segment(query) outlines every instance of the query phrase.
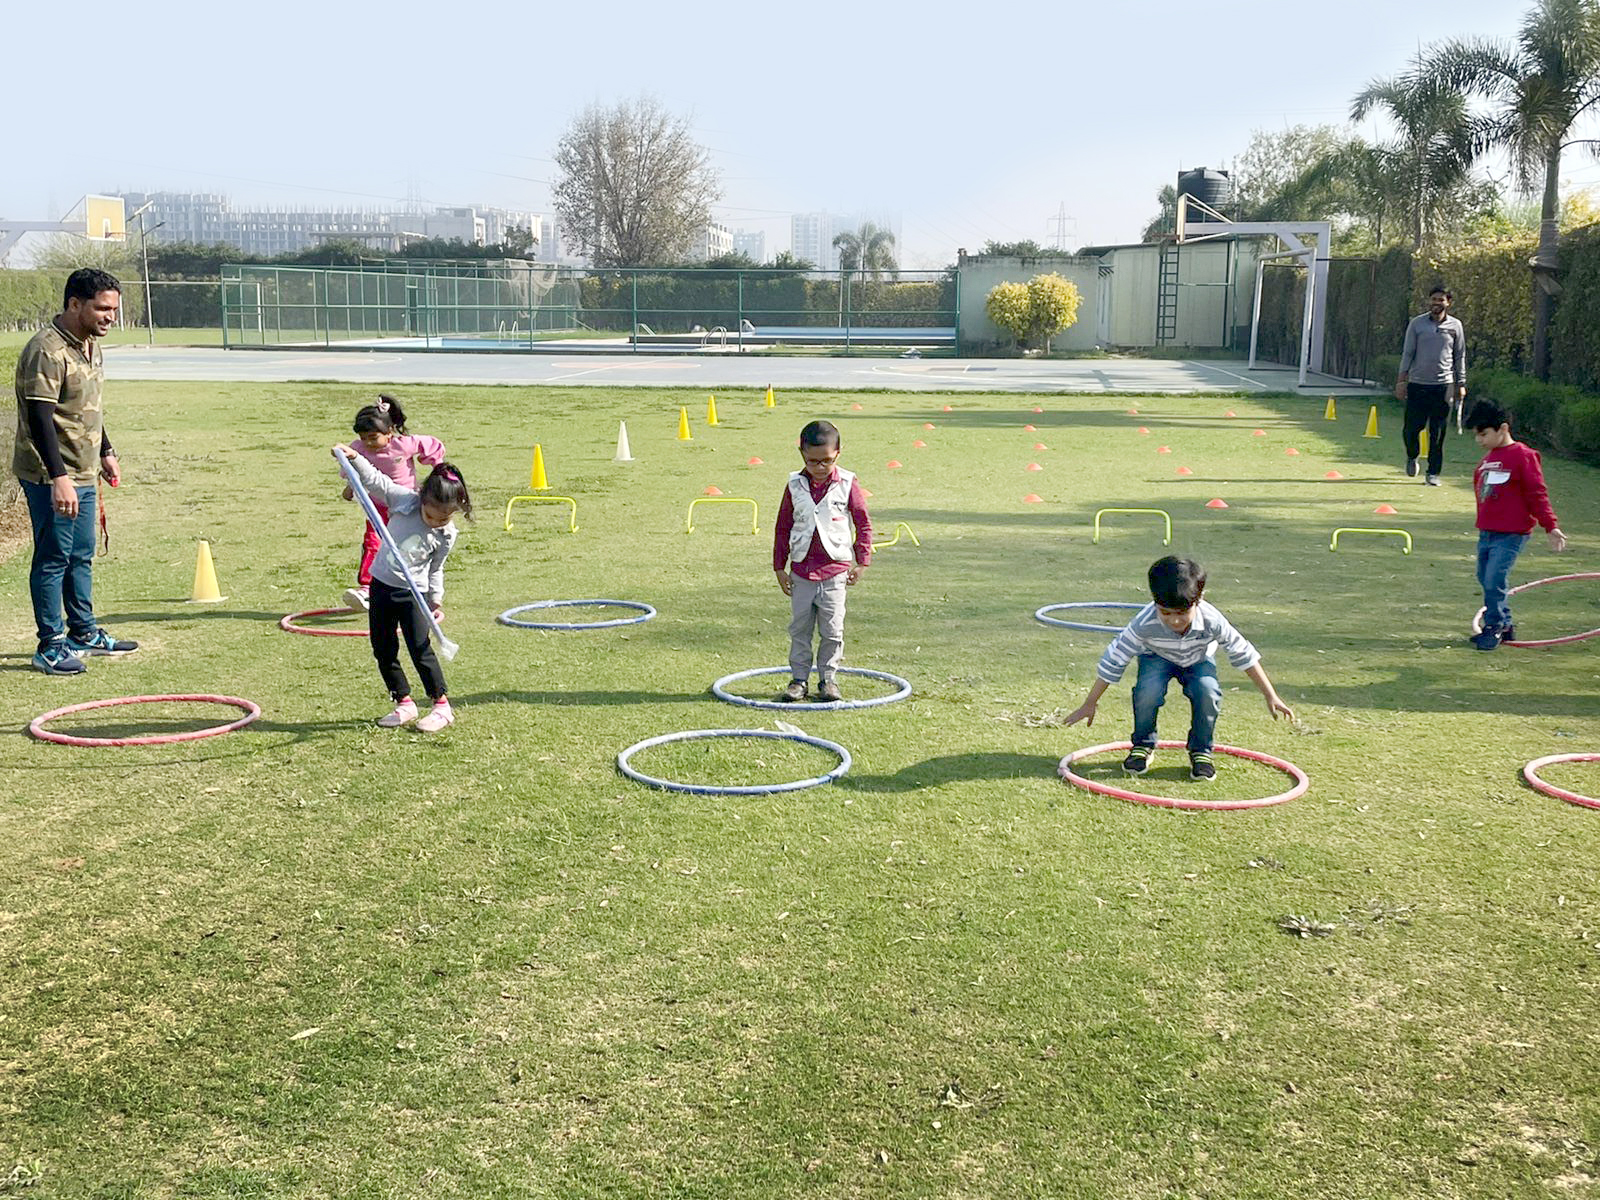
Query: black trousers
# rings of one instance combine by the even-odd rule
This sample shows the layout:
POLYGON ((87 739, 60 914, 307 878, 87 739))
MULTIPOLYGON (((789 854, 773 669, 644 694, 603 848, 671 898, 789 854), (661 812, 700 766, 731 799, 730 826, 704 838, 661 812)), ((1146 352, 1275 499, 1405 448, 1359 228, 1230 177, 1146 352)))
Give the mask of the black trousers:
POLYGON ((1418 457, 1420 445, 1419 433, 1425 426, 1428 431, 1429 447, 1426 474, 1437 475, 1442 474, 1444 437, 1451 406, 1450 401, 1453 385, 1408 383, 1403 433, 1405 451, 1408 459, 1418 457))
POLYGON ((399 662, 399 642, 402 635, 428 696, 435 701, 444 697, 447 691, 445 679, 430 642, 430 627, 426 615, 420 611, 409 589, 394 587, 374 577, 369 585, 369 628, 371 647, 383 680, 393 699, 398 702, 410 694, 409 681, 399 662))

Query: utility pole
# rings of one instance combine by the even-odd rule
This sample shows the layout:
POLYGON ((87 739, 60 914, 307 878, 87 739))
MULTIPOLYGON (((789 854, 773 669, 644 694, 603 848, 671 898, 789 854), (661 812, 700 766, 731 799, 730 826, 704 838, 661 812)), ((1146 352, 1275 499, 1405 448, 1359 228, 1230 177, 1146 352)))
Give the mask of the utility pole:
POLYGON ((1047 219, 1047 226, 1055 226, 1055 248, 1063 252, 1067 247, 1067 230, 1068 222, 1076 223, 1077 218, 1067 215, 1064 200, 1059 205, 1057 214, 1047 219))

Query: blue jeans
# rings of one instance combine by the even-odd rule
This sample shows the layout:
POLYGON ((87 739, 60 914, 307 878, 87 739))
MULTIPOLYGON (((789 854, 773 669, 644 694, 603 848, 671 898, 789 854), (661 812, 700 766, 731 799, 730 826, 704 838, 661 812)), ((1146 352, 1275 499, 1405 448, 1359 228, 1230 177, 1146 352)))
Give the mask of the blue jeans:
POLYGON ((1179 680, 1184 694, 1190 701, 1192 716, 1186 748, 1191 752, 1211 752, 1215 726, 1221 707, 1221 691, 1214 661, 1205 658, 1191 667, 1181 667, 1156 654, 1141 654, 1138 659, 1138 674, 1133 690, 1134 727, 1132 741, 1135 746, 1155 747, 1157 719, 1171 680, 1179 680))
POLYGON ((1507 587, 1510 571, 1530 535, 1480 530, 1477 554, 1477 577, 1484 594, 1484 608, 1483 629, 1488 630, 1504 629, 1513 623, 1507 599, 1507 587))
POLYGON ((95 547, 96 489, 92 486, 76 487, 80 511, 76 518, 67 518, 55 512, 51 485, 20 481, 30 513, 34 546, 29 578, 30 592, 41 650, 69 634, 75 638, 89 638, 97 628, 92 605, 92 565, 95 547))

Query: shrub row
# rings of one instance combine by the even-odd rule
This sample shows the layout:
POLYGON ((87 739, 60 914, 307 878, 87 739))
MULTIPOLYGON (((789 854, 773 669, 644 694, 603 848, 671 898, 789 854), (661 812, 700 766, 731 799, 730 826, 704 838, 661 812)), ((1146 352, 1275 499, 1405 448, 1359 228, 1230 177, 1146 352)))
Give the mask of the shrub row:
POLYGON ((1475 368, 1468 367, 1468 408, 1474 400, 1492 400, 1510 412, 1515 436, 1538 448, 1600 467, 1600 397, 1569 384, 1543 383, 1507 368, 1475 368))

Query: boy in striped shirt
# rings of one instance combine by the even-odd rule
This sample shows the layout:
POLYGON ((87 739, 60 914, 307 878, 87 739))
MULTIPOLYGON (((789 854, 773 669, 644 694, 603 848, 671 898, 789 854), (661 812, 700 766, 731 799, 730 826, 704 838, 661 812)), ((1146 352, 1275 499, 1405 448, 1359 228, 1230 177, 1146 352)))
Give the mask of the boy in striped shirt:
POLYGON ((1139 776, 1148 770, 1157 744, 1157 718, 1171 680, 1178 679, 1193 712, 1187 742, 1192 779, 1205 781, 1215 778, 1212 751, 1214 730, 1222 699, 1214 658, 1220 645, 1233 666, 1245 672, 1262 693, 1272 716, 1294 719, 1293 711, 1278 697, 1253 645, 1240 634, 1215 607, 1201 600, 1207 575, 1195 561, 1170 555, 1154 563, 1147 574, 1153 603, 1142 608, 1106 649, 1097 667, 1097 676, 1084 703, 1066 718, 1067 727, 1082 720, 1092 727, 1099 699, 1110 686, 1120 681, 1129 663, 1137 657, 1138 667, 1133 693, 1134 723, 1132 747, 1123 762, 1124 771, 1139 776))

